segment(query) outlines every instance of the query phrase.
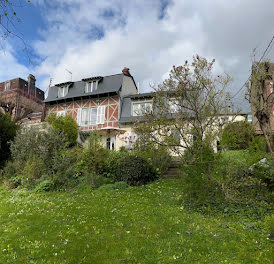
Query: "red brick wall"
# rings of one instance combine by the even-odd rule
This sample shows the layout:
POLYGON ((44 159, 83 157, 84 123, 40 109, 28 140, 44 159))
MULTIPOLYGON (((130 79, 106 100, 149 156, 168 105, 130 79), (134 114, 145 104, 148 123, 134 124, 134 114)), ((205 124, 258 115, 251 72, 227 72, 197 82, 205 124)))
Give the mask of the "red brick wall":
POLYGON ((113 127, 118 128, 119 108, 120 103, 119 105, 120 100, 118 95, 116 96, 112 96, 100 98, 85 99, 79 100, 72 102, 61 103, 54 105, 47 105, 47 114, 51 113, 55 113, 59 111, 66 111, 66 115, 67 114, 71 115, 77 122, 77 112, 79 108, 92 107, 101 106, 105 105, 106 106, 105 111, 105 120, 104 124, 103 124, 92 126, 79 127, 80 130, 97 130, 106 127, 113 127))

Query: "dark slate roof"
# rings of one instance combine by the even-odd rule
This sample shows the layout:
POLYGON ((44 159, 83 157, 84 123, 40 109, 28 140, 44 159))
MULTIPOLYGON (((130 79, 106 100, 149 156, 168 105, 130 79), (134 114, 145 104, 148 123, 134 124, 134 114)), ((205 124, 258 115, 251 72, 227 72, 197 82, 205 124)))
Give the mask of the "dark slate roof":
POLYGON ((121 109, 121 113, 119 122, 122 123, 133 122, 138 119, 138 120, 142 120, 144 118, 141 116, 132 116, 131 113, 131 106, 134 99, 144 99, 144 100, 148 99, 152 99, 154 93, 142 93, 140 94, 130 95, 123 97, 121 109))
POLYGON ((58 84, 54 86, 49 88, 48 97, 43 101, 45 102, 49 102, 56 101, 73 98, 78 97, 82 97, 96 95, 100 95, 110 93, 118 93, 122 86, 123 79, 123 75, 122 73, 120 74, 113 75, 102 77, 103 78, 99 81, 97 90, 90 93, 85 93, 85 87, 86 83, 87 82, 83 81, 72 82, 69 87, 68 94, 64 97, 58 97, 58 84))

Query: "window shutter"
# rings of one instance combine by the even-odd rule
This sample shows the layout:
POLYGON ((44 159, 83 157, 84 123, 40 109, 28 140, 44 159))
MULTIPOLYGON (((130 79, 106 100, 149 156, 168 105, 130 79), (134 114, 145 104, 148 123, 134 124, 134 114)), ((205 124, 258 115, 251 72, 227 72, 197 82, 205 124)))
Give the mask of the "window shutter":
POLYGON ((105 118, 105 106, 101 106, 101 121, 100 119, 101 122, 99 123, 104 124, 105 118))
POLYGON ((77 123, 80 127, 81 125, 81 120, 82 112, 82 108, 78 108, 77 115, 77 123))
POLYGON ((98 106, 97 111, 97 119, 96 124, 101 124, 101 110, 102 110, 101 106, 98 106))
POLYGON ((62 97, 61 96, 61 88, 58 88, 58 98, 62 97))
POLYGON ((98 109, 96 108, 91 108, 91 125, 96 125, 98 119, 97 116, 98 118, 97 112, 98 114, 98 109))

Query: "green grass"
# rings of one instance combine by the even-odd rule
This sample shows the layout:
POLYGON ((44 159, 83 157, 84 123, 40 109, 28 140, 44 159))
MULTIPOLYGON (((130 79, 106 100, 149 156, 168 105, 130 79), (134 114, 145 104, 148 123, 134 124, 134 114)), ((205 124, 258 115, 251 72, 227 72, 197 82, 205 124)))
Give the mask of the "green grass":
POLYGON ((0 195, 0 263, 40 264, 47 263, 93 264, 100 263, 112 264, 117 263, 165 263, 273 263, 273 245, 265 229, 265 219, 251 218, 243 214, 224 214, 215 212, 207 215, 196 212, 187 211, 180 202, 181 184, 179 180, 161 180, 143 187, 128 188, 124 190, 87 190, 68 193, 60 193, 56 192, 41 194, 28 191, 18 190, 11 191, 1 187, 0 195))

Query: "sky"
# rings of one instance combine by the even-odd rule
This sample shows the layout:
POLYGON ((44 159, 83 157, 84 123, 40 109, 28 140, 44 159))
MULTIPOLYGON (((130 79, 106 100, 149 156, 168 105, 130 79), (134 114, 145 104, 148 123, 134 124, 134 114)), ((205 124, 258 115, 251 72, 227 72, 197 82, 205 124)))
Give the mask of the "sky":
MULTIPOLYGON (((166 78, 173 65, 181 65, 197 54, 210 60, 215 59, 215 72, 219 74, 228 73, 233 79, 228 89, 232 96, 237 92, 249 77, 253 56, 259 60, 274 34, 274 0, 268 0, 161 0, 31 0, 30 4, 26 0, 21 0, 23 6, 16 8, 17 16, 21 19, 14 30, 20 38, 10 36, 4 40, 0 38, 0 81, 20 77, 26 79, 29 73, 35 74, 38 88, 46 91, 52 77, 52 84, 69 81, 71 77, 68 71, 72 72, 73 82, 92 76, 121 73, 124 66, 128 67, 136 82, 140 82, 141 92, 147 92, 166 78)), ((242 106, 242 110, 247 110, 247 103, 244 99, 245 90, 243 88, 233 100, 235 104, 242 106)), ((274 61, 274 48, 272 48, 264 58, 274 61)))

